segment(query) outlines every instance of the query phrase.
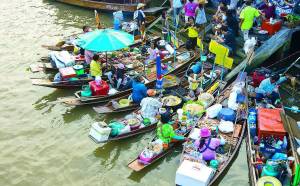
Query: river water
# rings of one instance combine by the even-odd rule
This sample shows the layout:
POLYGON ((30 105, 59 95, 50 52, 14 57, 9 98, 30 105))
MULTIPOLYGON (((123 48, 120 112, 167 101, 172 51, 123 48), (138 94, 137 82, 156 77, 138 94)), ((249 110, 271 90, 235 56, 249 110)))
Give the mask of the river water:
MULTIPOLYGON (((41 87, 36 87, 31 85, 30 77, 42 75, 43 74, 33 74, 26 69, 30 64, 36 62, 43 56, 47 56, 48 51, 40 46, 44 44, 53 44, 65 35, 80 32, 83 25, 94 25, 94 14, 92 10, 85 10, 75 7, 49 1, 35 0, 1 0, 0 7, 0 26, 0 47, 1 70, 0 99, 1 103, 0 112, 0 121, 1 125, 0 132, 0 186, 15 185, 25 186, 46 185, 50 186, 57 185, 99 185, 103 186, 110 185, 174 185, 175 174, 179 161, 180 149, 176 150, 173 154, 160 161, 142 173, 134 173, 126 167, 127 163, 139 153, 152 137, 153 133, 143 135, 126 140, 97 146, 88 137, 89 128, 93 122, 102 120, 106 117, 98 115, 89 107, 73 108, 54 102, 58 97, 72 95, 72 91, 58 90, 41 87)), ((219 185, 248 185, 248 176, 246 158, 245 145, 244 143, 238 157, 228 173, 219 185)), ((102 15, 101 20, 110 24, 110 16, 102 15)))

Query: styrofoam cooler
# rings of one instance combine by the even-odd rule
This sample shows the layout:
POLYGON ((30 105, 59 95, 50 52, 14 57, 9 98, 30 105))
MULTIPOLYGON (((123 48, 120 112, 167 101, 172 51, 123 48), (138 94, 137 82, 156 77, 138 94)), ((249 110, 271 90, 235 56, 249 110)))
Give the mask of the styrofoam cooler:
POLYGON ((107 141, 111 132, 111 128, 109 127, 101 127, 100 128, 99 123, 95 122, 97 123, 93 123, 89 133, 89 135, 94 141, 98 143, 102 142, 107 141))
POLYGON ((176 172, 176 177, 175 181, 176 185, 185 186, 204 186, 208 185, 211 179, 214 174, 214 170, 204 164, 196 162, 192 162, 187 160, 184 160, 176 172))

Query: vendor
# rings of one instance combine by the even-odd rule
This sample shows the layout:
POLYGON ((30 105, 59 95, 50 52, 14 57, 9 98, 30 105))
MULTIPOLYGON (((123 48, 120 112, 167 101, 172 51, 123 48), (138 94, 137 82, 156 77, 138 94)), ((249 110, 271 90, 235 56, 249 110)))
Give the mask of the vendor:
POLYGON ((112 85, 117 89, 119 89, 125 77, 125 68, 124 64, 120 63, 118 64, 113 66, 112 71, 108 72, 107 75, 109 80, 111 84, 112 85))
POLYGON ((202 156, 203 160, 208 161, 216 159, 216 150, 220 145, 220 140, 217 138, 211 138, 211 134, 210 130, 206 127, 203 127, 200 132, 200 135, 201 139, 196 141, 194 145, 198 147, 200 153, 202 153, 202 156))
POLYGON ((148 97, 147 97, 143 99, 142 100, 140 104, 141 108, 141 114, 143 118, 147 118, 151 120, 151 121, 156 119, 155 118, 158 114, 158 109, 162 107, 162 103, 160 102, 158 98, 155 98, 156 92, 157 94, 156 90, 152 89, 149 89, 147 92, 148 97))
POLYGON ((146 63, 147 66, 149 64, 156 59, 157 55, 159 52, 160 51, 156 48, 155 47, 154 42, 151 42, 150 47, 150 49, 149 47, 147 51, 149 55, 149 56, 146 60, 145 64, 146 63))
POLYGON ((268 1, 270 0, 264 0, 264 2, 259 8, 260 11, 261 9, 263 17, 266 19, 275 18, 276 14, 275 16, 275 9, 276 9, 275 5, 274 5, 270 2, 268 1))
POLYGON ((95 54, 92 59, 91 63, 90 64, 90 75, 94 78, 98 76, 100 76, 101 78, 102 74, 102 65, 99 59, 100 59, 98 54, 95 54))
POLYGON ((162 141, 165 145, 169 144, 172 140, 184 140, 186 139, 182 136, 180 136, 176 135, 176 134, 171 123, 170 122, 171 117, 171 113, 167 111, 165 113, 161 113, 161 121, 159 125, 157 127, 157 135, 160 140, 162 140, 162 141))
POLYGON ((189 86, 189 97, 193 99, 197 96, 196 95, 200 93, 201 91, 199 87, 200 79, 197 78, 197 74, 194 73, 192 69, 189 69, 187 73, 187 75, 189 86))
POLYGON ((194 17, 189 17, 188 20, 188 24, 185 29, 183 29, 179 32, 186 32, 187 30, 188 34, 188 39, 186 43, 186 48, 189 50, 195 50, 196 46, 197 46, 198 30, 196 26, 195 25, 195 21, 194 17))
POLYGON ((147 96, 147 88, 143 82, 142 84, 142 76, 137 76, 136 78, 135 76, 132 86, 132 99, 134 103, 139 104, 142 100, 144 98, 147 96))
POLYGON ((236 41, 235 36, 232 31, 229 30, 227 26, 222 26, 221 31, 223 37, 218 37, 218 42, 223 45, 227 48, 229 49, 230 53, 231 54, 235 54, 236 48, 236 41))
POLYGON ((260 100, 266 97, 270 98, 271 102, 272 100, 273 105, 278 98, 279 100, 278 88, 279 84, 287 80, 287 76, 285 77, 281 77, 278 75, 274 75, 269 78, 263 80, 260 84, 255 90, 256 94, 256 99, 258 99, 260 100))

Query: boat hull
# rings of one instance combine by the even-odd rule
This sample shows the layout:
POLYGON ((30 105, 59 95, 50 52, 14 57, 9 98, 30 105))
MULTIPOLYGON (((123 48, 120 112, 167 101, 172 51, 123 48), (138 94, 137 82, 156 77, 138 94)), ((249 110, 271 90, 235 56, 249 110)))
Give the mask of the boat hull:
MULTIPOLYGON (((138 3, 129 4, 131 3, 122 4, 124 3, 113 3, 96 1, 88 0, 57 0, 55 1, 61 2, 67 4, 73 5, 86 8, 103 10, 108 11, 117 11, 121 10, 125 12, 133 12, 136 10, 137 4, 138 3)), ((144 0, 140 1, 143 3, 147 3, 148 1, 145 2, 144 0)))

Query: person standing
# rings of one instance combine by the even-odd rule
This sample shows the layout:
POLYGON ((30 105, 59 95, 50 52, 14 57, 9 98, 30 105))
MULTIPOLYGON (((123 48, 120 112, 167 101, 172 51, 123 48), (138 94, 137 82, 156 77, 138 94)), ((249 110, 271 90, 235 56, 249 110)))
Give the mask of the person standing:
POLYGON ((193 0, 189 0, 185 5, 184 7, 185 15, 185 22, 188 23, 189 21, 189 17, 193 17, 195 19, 196 8, 198 7, 198 4, 193 2, 193 0))
POLYGON ((240 18, 240 26, 243 33, 244 41, 248 40, 249 38, 249 31, 253 26, 253 22, 254 24, 255 18, 256 18, 260 16, 260 14, 259 10, 258 10, 252 6, 252 2, 248 0, 245 4, 246 4, 246 7, 241 11, 240 18))
POLYGON ((188 39, 186 43, 186 48, 189 50, 195 50, 197 45, 198 31, 196 26, 195 25, 195 21, 193 17, 189 17, 188 20, 189 21, 185 29, 183 29, 179 32, 186 32, 187 30, 188 38, 188 39))
POLYGON ((201 31, 203 31, 202 40, 205 36, 205 26, 207 22, 204 6, 204 5, 206 2, 207 1, 203 1, 199 2, 198 8, 196 9, 196 13, 195 26, 199 29, 199 33, 201 31))
POLYGON ((172 5, 174 13, 174 25, 176 26, 179 22, 179 17, 183 7, 183 5, 181 1, 182 0, 173 0, 172 3, 172 5))
POLYGON ((141 3, 140 2, 137 6, 137 10, 134 13, 134 20, 136 20, 138 28, 138 31, 139 33, 135 35, 139 35, 140 34, 142 38, 144 38, 145 24, 145 17, 146 17, 143 11, 145 6, 145 4, 141 3))

